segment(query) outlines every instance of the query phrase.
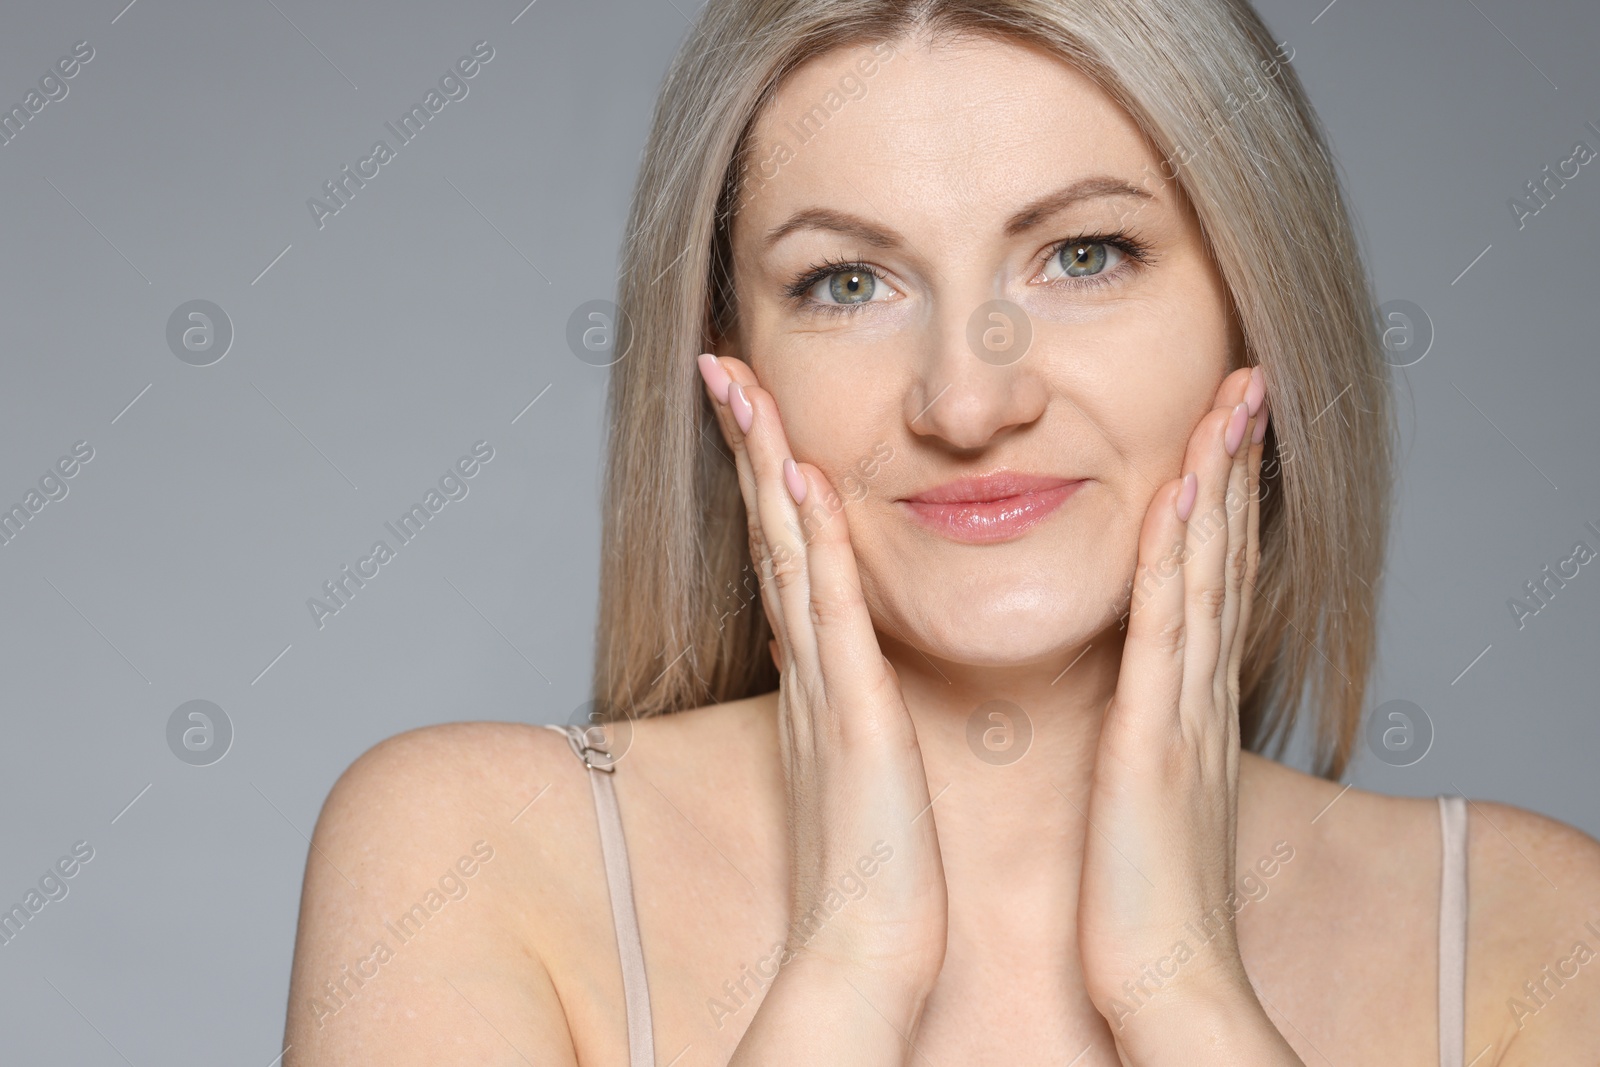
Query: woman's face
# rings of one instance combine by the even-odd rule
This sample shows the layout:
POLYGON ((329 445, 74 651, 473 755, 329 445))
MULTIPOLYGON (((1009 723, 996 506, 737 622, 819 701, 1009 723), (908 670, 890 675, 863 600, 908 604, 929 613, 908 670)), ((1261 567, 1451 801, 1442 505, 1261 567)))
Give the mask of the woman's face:
POLYGON ((871 614, 880 633, 950 662, 993 666, 1041 661, 1118 625, 1137 560, 1138 532, 1155 489, 1179 474, 1189 436, 1237 360, 1239 346, 1225 287, 1203 248, 1199 225, 1132 119, 1089 79, 1045 51, 970 37, 962 42, 850 48, 818 57, 792 74, 753 128, 752 164, 731 231, 739 325, 716 352, 744 360, 776 399, 793 455, 822 469, 840 494, 871 614), (1026 529, 991 527, 957 507, 913 506, 907 499, 957 479, 1005 471, 1079 482, 1052 511, 1026 529), (1122 233, 1143 256, 1106 239, 1122 233))

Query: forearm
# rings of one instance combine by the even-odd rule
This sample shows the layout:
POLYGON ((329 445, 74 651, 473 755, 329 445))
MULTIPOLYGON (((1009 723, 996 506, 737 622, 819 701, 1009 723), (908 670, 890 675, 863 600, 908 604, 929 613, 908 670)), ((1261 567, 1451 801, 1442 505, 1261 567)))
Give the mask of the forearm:
POLYGON ((847 1063, 873 1067, 908 1064, 911 1054, 907 1035, 913 1034, 922 1008, 922 998, 835 967, 820 960, 802 957, 785 964, 767 991, 749 1027, 729 1061, 729 1067, 807 1067, 819 1063, 847 1063))

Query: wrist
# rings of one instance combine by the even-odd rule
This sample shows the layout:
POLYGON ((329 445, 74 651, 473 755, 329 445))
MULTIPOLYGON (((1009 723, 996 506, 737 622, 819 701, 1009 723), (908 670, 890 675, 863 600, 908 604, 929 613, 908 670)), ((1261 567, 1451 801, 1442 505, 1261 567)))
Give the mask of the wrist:
POLYGON ((823 957, 802 954, 788 957, 769 987, 730 1063, 730 1067, 814 1064, 819 1062, 897 1065, 910 1063, 910 1042, 914 1037, 927 994, 866 970, 823 957), (819 1018, 828 1022, 819 1028, 819 1018))
POLYGON ((851 1001, 867 1014, 881 1021, 888 1020, 900 1033, 911 1033, 919 1021, 933 983, 910 979, 907 971, 876 968, 799 948, 790 952, 774 983, 774 989, 779 982, 808 996, 821 996, 851 1001))
POLYGON ((1255 1065, 1297 1065, 1302 1063, 1266 1012, 1240 966, 1235 976, 1221 972, 1161 990, 1160 994, 1135 1005, 1125 1002, 1113 1003, 1111 1012, 1104 1012, 1118 1047, 1130 1065, 1183 1063, 1190 1067, 1206 1067, 1249 1063, 1255 1065))

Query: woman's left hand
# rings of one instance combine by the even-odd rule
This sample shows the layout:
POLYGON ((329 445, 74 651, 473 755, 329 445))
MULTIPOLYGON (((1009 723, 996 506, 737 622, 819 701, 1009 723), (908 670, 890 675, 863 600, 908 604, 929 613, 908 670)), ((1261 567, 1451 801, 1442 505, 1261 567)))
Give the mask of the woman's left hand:
POLYGON ((1104 716, 1086 815, 1088 820, 1078 908, 1079 945, 1088 993, 1111 1027, 1125 1063, 1169 1064, 1177 1054, 1193 1067, 1209 1062, 1300 1063, 1255 998, 1239 953, 1234 927, 1240 668, 1258 562, 1258 485, 1262 448, 1254 430, 1267 419, 1262 372, 1242 369, 1229 375, 1187 444, 1183 476, 1158 488, 1145 516, 1117 688, 1104 716))

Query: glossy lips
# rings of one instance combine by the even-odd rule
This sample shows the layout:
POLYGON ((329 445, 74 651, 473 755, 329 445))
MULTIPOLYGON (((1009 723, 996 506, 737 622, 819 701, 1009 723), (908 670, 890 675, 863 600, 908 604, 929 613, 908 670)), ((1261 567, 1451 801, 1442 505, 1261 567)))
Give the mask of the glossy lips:
POLYGON ((898 501, 923 525, 951 539, 969 543, 993 543, 1013 539, 1040 522, 1057 509, 1085 481, 1002 472, 979 478, 960 479, 898 501))

